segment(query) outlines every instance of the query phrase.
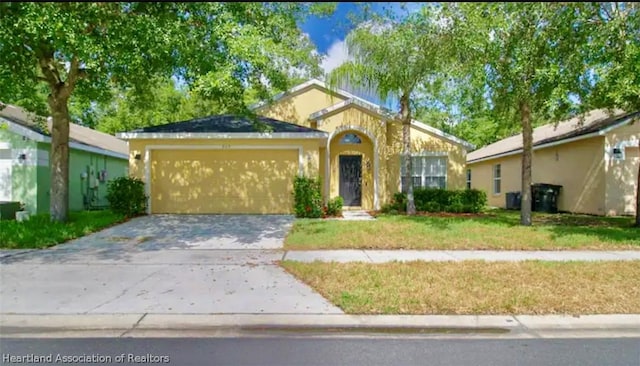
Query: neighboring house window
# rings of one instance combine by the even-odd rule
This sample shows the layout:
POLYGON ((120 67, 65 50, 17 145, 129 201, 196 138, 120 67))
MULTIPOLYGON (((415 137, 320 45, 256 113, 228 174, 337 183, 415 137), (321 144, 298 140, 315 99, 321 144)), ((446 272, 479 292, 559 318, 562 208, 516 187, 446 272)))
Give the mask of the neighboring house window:
POLYGON ((471 169, 467 169, 466 174, 466 187, 467 189, 471 189, 471 169))
POLYGON ((501 166, 500 164, 496 164, 495 166, 494 164, 493 175, 493 182, 494 180, 493 188, 494 186, 493 193, 496 194, 500 194, 501 192, 501 166))
POLYGON ((361 141, 360 137, 355 134, 351 133, 346 133, 340 141, 340 144, 361 144, 362 141, 361 141))
MULTIPOLYGON (((412 172, 413 186, 417 187, 446 188, 447 168, 447 156, 412 156, 412 172)), ((401 182, 403 191, 405 191, 406 185, 404 178, 405 173, 404 158, 401 158, 401 182)))

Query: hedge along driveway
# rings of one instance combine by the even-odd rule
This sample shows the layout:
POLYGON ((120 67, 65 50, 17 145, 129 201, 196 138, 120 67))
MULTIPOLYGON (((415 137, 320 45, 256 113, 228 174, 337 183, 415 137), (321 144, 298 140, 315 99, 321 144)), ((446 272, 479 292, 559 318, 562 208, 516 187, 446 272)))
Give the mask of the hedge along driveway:
POLYGON ((295 223, 285 241, 285 249, 294 250, 333 249, 383 249, 484 250, 563 250, 567 249, 584 250, 640 249, 640 229, 632 227, 632 218, 614 218, 596 217, 581 215, 533 213, 533 227, 519 226, 519 212, 513 211, 497 210, 492 213, 481 214, 441 215, 426 216, 380 215, 373 221, 331 221, 298 219, 295 223))

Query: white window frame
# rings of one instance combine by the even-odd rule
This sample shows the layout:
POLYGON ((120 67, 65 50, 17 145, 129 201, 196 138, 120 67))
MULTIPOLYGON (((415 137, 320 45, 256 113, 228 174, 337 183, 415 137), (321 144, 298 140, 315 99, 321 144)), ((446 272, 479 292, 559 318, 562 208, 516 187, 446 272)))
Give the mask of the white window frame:
POLYGON ((502 171, 501 168, 501 164, 496 164, 494 165, 493 166, 493 195, 497 195, 501 194, 501 175, 502 171))
MULTIPOLYGON (((415 153, 410 155, 411 159, 419 158, 423 158, 422 163, 422 171, 420 175, 421 181, 421 187, 425 187, 426 185, 427 178, 432 177, 442 177, 440 176, 433 176, 426 174, 428 173, 426 167, 427 166, 426 161, 429 158, 444 158, 444 186, 439 188, 443 189, 447 189, 448 183, 448 166, 449 160, 448 153, 444 152, 423 152, 421 153, 415 153)), ((402 184, 404 164, 404 157, 405 156, 401 155, 400 178, 400 184, 399 191, 402 191, 402 184)), ((412 179, 419 176, 412 174, 412 179)), ((412 167, 414 166, 412 163, 412 167)))
POLYGON ((472 173, 470 168, 466 169, 466 187, 467 189, 471 189, 471 185, 472 173))

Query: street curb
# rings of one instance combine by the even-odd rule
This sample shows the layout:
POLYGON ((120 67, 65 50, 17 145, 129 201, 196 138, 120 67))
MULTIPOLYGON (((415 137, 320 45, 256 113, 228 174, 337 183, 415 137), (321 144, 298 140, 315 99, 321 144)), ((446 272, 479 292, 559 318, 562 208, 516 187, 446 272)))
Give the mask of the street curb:
POLYGON ((379 315, 307 314, 139 314, 0 314, 0 327, 17 330, 24 329, 93 330, 199 330, 215 328, 269 327, 334 327, 357 328, 377 327, 410 328, 454 328, 477 329, 498 328, 508 330, 526 329, 531 331, 576 330, 610 330, 614 329, 640 331, 640 314, 584 315, 577 316, 563 315, 545 315, 541 316, 521 315, 512 316, 508 315, 379 315))

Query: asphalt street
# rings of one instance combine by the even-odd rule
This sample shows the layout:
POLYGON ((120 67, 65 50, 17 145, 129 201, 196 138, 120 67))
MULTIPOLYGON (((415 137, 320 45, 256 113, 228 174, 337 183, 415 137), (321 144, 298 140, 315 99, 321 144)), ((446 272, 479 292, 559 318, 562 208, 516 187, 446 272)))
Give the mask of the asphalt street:
POLYGON ((256 338, 130 338, 0 339, 0 346, 3 365, 16 364, 58 365, 62 364, 89 365, 140 364, 203 365, 412 365, 535 366, 545 365, 578 366, 636 366, 640 365, 640 338, 586 339, 435 339, 371 338, 264 337, 256 338), (33 359, 36 355, 46 359, 33 359))

